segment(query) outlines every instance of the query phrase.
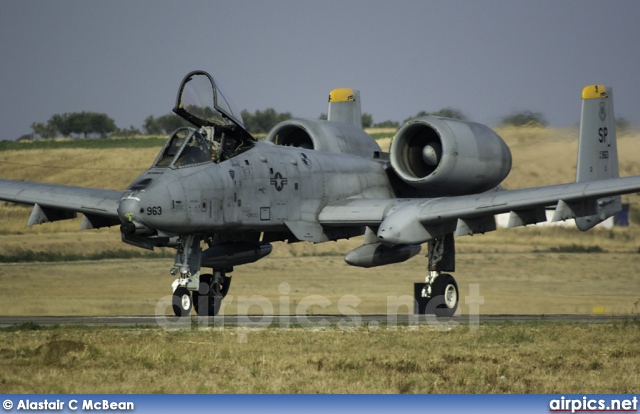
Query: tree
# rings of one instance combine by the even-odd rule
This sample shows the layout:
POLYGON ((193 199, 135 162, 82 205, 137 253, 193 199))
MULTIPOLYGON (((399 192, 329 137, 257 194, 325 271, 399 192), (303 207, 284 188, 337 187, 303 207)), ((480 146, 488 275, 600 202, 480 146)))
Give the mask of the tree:
POLYGON ((181 117, 175 114, 171 113, 162 116, 157 119, 157 123, 164 134, 171 134, 175 130, 182 127, 193 127, 193 125, 181 117))
POLYGON ((141 131, 137 128, 132 125, 127 129, 123 129, 117 128, 116 129, 113 133, 114 136, 123 137, 130 137, 142 135, 141 131))
POLYGON ((250 133, 266 133, 272 129, 277 124, 291 118, 291 113, 278 113, 272 108, 268 108, 264 111, 256 110, 253 114, 244 109, 241 113, 245 127, 250 133))
POLYGON ((505 126, 514 126, 519 127, 524 126, 545 128, 548 124, 544 117, 541 113, 526 110, 519 112, 515 112, 510 115, 506 116, 501 119, 500 125, 505 126))
POLYGON ((71 127, 71 123, 69 121, 70 114, 66 113, 61 115, 57 114, 52 116, 49 120, 47 124, 49 126, 55 131, 59 133, 64 137, 69 137, 73 131, 72 131, 71 127))
POLYGON ((374 128, 397 128, 399 127, 399 123, 396 121, 387 120, 373 125, 374 128))
POLYGON ((89 121, 84 112, 82 113, 77 113, 65 114, 67 116, 64 122, 71 133, 78 134, 84 134, 87 138, 87 132, 90 128, 89 121))
POLYGON ((55 114, 48 120, 46 125, 42 123, 33 123, 32 126, 34 133, 39 135, 43 138, 54 138, 58 133, 65 137, 69 137, 73 134, 84 135, 85 138, 92 134, 96 134, 103 138, 114 132, 117 128, 113 119, 102 113, 88 112, 83 112, 79 113, 73 113, 55 114))
POLYGON ((117 128, 114 120, 105 114, 101 113, 83 113, 88 127, 84 132, 85 136, 92 133, 97 134, 102 138, 106 138, 110 134, 114 132, 117 128))
POLYGON ((106 138, 110 134, 116 130, 115 120, 102 113, 88 112, 75 113, 65 114, 60 125, 65 131, 80 135, 84 135, 85 138, 92 134, 98 135, 102 138, 106 138))
POLYGON ((157 121, 153 115, 151 115, 144 119, 143 130, 147 133, 145 134, 153 135, 157 135, 162 134, 162 130, 161 130, 159 125, 158 125, 157 121))
POLYGON ((443 108, 431 113, 424 111, 424 110, 419 112, 413 117, 407 118, 402 122, 405 123, 413 119, 426 116, 434 116, 455 119, 466 121, 468 119, 460 110, 448 107, 447 108, 443 108))
POLYGON ((371 114, 365 113, 361 113, 362 128, 370 128, 373 124, 373 118, 371 114))
POLYGON ((170 113, 156 118, 151 115, 146 118, 144 122, 143 129, 147 134, 152 135, 169 134, 179 128, 193 126, 187 121, 175 114, 170 113))
POLYGON ((50 139, 55 137, 57 132, 56 129, 51 126, 50 123, 45 124, 43 123, 37 123, 33 122, 31 127, 35 135, 39 135, 42 139, 50 139))
POLYGON ((630 124, 628 120, 622 117, 616 117, 615 122, 617 132, 625 132, 630 129, 630 124))
POLYGON ((443 117, 448 118, 462 120, 467 120, 467 117, 459 110, 452 108, 447 107, 449 108, 443 108, 431 114, 433 116, 443 117))

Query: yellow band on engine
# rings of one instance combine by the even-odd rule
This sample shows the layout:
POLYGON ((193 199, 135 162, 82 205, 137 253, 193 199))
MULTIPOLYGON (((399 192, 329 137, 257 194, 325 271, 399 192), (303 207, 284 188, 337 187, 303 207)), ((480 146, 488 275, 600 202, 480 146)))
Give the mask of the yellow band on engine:
POLYGON ((589 85, 584 88, 582 92, 582 99, 590 99, 607 98, 607 88, 603 85, 589 85))
POLYGON ((355 101, 354 93, 352 88, 339 88, 334 90, 330 92, 329 98, 329 102, 338 102, 355 101))

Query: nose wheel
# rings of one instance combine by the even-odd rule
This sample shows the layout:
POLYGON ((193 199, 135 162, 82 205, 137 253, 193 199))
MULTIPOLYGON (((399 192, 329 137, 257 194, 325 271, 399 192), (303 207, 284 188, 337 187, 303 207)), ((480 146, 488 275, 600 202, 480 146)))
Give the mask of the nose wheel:
POLYGON ((191 295, 189 291, 186 287, 180 286, 175 289, 172 298, 172 304, 173 310, 175 315, 180 317, 184 316, 188 316, 190 314, 193 303, 191 295))

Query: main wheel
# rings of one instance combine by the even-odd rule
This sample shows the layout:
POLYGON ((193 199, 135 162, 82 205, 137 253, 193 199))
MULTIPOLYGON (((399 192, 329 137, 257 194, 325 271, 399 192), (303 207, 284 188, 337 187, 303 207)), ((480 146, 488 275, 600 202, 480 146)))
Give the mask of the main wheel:
POLYGON ((194 307, 198 316, 214 316, 218 314, 221 305, 221 301, 224 296, 221 292, 221 287, 219 283, 217 285, 214 281, 214 276, 210 274, 202 274, 200 277, 200 282, 199 289, 193 292, 194 307))
POLYGON ((175 289, 173 293, 172 302, 173 310, 175 315, 180 317, 189 315, 193 304, 191 295, 189 291, 186 287, 180 286, 175 289))
POLYGON ((431 286, 432 291, 431 298, 431 306, 435 304, 435 308, 429 309, 437 316, 445 316, 449 317, 454 315, 458 305, 459 292, 457 284, 454 278, 448 274, 442 274, 437 277, 431 286))

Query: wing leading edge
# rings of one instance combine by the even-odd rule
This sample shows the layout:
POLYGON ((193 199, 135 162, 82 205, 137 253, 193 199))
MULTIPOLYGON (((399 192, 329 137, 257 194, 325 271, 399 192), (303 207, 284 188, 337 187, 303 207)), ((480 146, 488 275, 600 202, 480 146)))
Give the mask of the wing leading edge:
POLYGON ((353 224, 377 228, 377 239, 388 246, 421 244, 454 232, 458 236, 496 231, 495 214, 510 213, 508 227, 516 227, 546 221, 545 209, 555 208, 553 222, 575 218, 579 229, 585 231, 619 211, 621 207, 619 195, 640 191, 640 176, 619 178, 612 90, 602 85, 590 85, 583 89, 576 183, 506 191, 492 191, 478 194, 425 199, 398 199, 384 200, 350 199, 340 201, 327 206, 320 213, 320 224, 327 226, 346 226, 353 224))
POLYGON ((557 221, 597 215, 598 209, 603 207, 601 198, 640 191, 640 177, 619 178, 506 191, 494 191, 481 194, 430 199, 394 199, 386 200, 352 199, 340 201, 327 206, 320 212, 319 221, 324 226, 364 225, 378 228, 377 235, 382 242, 389 245, 410 244, 421 244, 450 233, 454 233, 458 236, 475 234, 496 230, 495 214, 510 213, 509 227, 516 227, 546 221, 545 211, 547 207, 555 207, 553 221, 557 221))
POLYGON ((122 195, 120 191, 31 182, 8 180, 0 180, 0 200, 16 203, 34 205, 34 208, 29 219, 28 225, 38 224, 60 220, 75 218, 78 212, 84 215, 81 227, 83 229, 105 227, 120 224, 117 210, 119 201, 122 195))

